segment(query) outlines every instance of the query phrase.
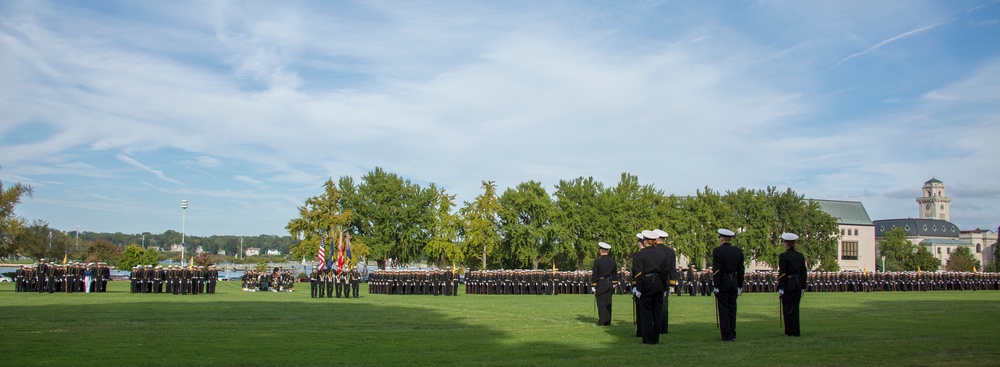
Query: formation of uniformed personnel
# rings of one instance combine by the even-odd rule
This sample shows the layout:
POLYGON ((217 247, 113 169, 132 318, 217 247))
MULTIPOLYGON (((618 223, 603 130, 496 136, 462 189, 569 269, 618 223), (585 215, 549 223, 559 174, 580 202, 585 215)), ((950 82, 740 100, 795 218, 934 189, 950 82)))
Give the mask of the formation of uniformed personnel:
POLYGON ((218 271, 213 267, 207 267, 203 266, 193 267, 170 266, 166 267, 145 265, 136 265, 131 271, 129 276, 131 293, 166 293, 178 295, 209 293, 215 293, 215 288, 218 278, 218 271))
POLYGON ((778 292, 782 308, 782 314, 786 336, 800 337, 799 308, 807 278, 807 270, 803 255, 795 250, 795 245, 798 235, 791 233, 783 233, 781 237, 787 250, 779 256, 778 292))
POLYGON ((48 263, 42 258, 37 266, 22 265, 16 270, 14 279, 16 292, 42 292, 54 293, 59 292, 63 293, 85 292, 90 293, 106 291, 106 284, 110 276, 110 268, 102 262, 97 264, 91 263, 85 264, 77 263, 62 265, 48 263))
POLYGON ((465 278, 466 294, 506 295, 535 295, 582 294, 592 294, 590 282, 591 272, 587 271, 518 270, 486 270, 470 272, 465 278))
POLYGON ((735 233, 727 229, 718 229, 720 245, 713 250, 713 280, 715 287, 713 291, 716 297, 720 331, 723 341, 736 341, 736 331, 737 299, 742 293, 745 272, 744 255, 741 249, 730 244, 735 233))
POLYGON ((373 271, 368 278, 369 293, 376 294, 428 295, 441 295, 450 296, 457 295, 458 280, 452 270, 444 269, 434 270, 383 270, 373 271))
POLYGON ((648 230, 642 232, 646 246, 633 257, 633 279, 634 287, 633 292, 639 299, 639 317, 637 317, 637 325, 644 344, 657 344, 661 333, 663 300, 664 296, 664 290, 668 285, 668 275, 671 270, 666 254, 661 250, 654 248, 659 235, 655 232, 648 230))
POLYGON ((283 270, 276 267, 270 271, 247 270, 241 278, 243 291, 255 292, 260 291, 285 292, 292 292, 294 287, 294 277, 291 271, 287 269, 283 270))
POLYGON ((612 305, 612 297, 617 280, 615 277, 617 266, 615 262, 609 255, 611 249, 611 245, 600 241, 598 245, 600 257, 594 261, 591 279, 592 292, 594 293, 598 312, 598 320, 597 325, 602 326, 609 326, 611 323, 612 305))

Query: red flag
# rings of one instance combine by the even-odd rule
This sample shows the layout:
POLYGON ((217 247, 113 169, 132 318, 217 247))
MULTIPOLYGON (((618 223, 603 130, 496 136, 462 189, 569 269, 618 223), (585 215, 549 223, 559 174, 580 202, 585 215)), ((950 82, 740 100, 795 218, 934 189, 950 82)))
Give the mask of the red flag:
POLYGON ((342 271, 342 269, 344 265, 344 251, 343 244, 341 244, 338 249, 338 258, 337 263, 338 269, 338 276, 342 271))
POLYGON ((317 257, 319 262, 318 269, 318 270, 322 271, 324 269, 326 262, 325 252, 324 247, 324 242, 322 238, 321 237, 321 242, 319 246, 318 253, 317 257))

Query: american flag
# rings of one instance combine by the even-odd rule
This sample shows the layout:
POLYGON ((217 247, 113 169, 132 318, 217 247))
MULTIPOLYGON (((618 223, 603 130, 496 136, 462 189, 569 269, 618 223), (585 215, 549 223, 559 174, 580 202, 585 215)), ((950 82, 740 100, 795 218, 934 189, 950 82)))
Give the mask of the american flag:
POLYGON ((324 246, 324 241, 321 237, 321 242, 319 246, 318 253, 317 257, 319 262, 318 268, 321 272, 324 269, 326 262, 324 246))

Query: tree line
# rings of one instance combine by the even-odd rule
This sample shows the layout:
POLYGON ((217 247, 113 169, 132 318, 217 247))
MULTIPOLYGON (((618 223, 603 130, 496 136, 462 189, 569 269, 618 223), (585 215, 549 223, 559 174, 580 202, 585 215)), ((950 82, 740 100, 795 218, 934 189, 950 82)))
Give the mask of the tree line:
POLYGON ((615 186, 606 186, 590 177, 561 180, 549 190, 537 181, 523 182, 500 193, 494 181, 482 181, 482 194, 458 206, 454 196, 432 183, 424 187, 377 167, 356 181, 350 176, 326 180, 322 194, 309 198, 298 208, 299 216, 290 220, 286 227, 294 238, 302 240, 291 249, 293 258, 315 259, 321 242, 329 248, 332 240, 345 231, 351 233, 354 257, 363 256, 384 268, 389 260, 404 264, 426 261, 440 267, 460 265, 474 269, 532 268, 586 269, 597 255, 596 244, 601 240, 614 245, 612 255, 624 262, 635 252, 635 234, 644 229, 661 228, 669 233, 668 242, 696 268, 706 268, 711 265, 711 250, 718 244, 716 228, 729 228, 741 234, 732 241, 746 253, 747 259, 776 268, 778 256, 784 250, 778 238, 782 232, 794 232, 800 235, 798 248, 814 268, 837 271, 838 220, 822 211, 816 203, 805 199, 790 189, 782 190, 772 187, 721 192, 705 187, 692 196, 667 195, 652 185, 640 183, 637 176, 623 173, 615 186))

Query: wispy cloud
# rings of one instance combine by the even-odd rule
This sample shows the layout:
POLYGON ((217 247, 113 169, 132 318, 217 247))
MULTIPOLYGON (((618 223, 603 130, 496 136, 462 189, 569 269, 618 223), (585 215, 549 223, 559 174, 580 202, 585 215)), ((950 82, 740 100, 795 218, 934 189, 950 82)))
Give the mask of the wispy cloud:
POLYGON ((116 154, 116 158, 121 161, 132 166, 152 174, 161 179, 165 181, 173 183, 179 185, 183 185, 182 183, 176 180, 170 178, 165 175, 162 171, 151 168, 132 158, 122 154, 116 154))
POLYGON ((832 68, 836 68, 850 60, 865 55, 881 48, 887 45, 905 38, 906 38, 932 29, 947 23, 939 23, 919 28, 903 33, 882 41, 874 45, 863 51, 849 55, 836 63, 832 68))

